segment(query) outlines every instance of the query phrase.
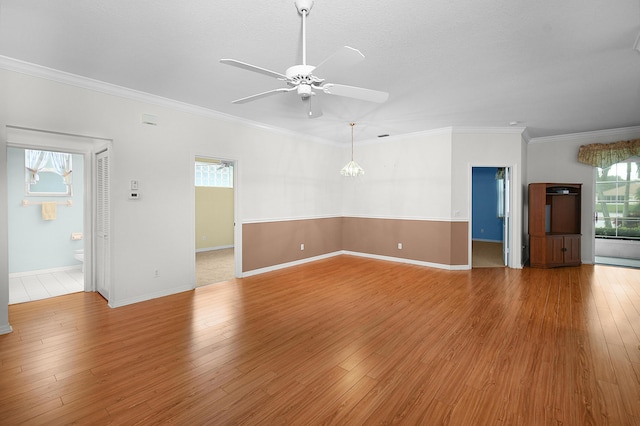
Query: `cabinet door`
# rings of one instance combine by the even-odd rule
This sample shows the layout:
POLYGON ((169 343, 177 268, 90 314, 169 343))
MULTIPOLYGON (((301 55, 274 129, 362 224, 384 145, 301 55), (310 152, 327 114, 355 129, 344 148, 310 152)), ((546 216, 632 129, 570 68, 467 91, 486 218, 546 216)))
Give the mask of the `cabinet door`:
POLYGON ((545 267, 546 263, 546 237, 535 236, 531 235, 530 238, 530 265, 533 267, 545 267))
POLYGON ((564 263, 568 265, 577 265, 581 264, 581 251, 580 247, 581 243, 581 239, 580 235, 569 235, 564 237, 564 263))
POLYGON ((564 236, 546 236, 546 262, 547 266, 558 266, 564 263, 564 236))

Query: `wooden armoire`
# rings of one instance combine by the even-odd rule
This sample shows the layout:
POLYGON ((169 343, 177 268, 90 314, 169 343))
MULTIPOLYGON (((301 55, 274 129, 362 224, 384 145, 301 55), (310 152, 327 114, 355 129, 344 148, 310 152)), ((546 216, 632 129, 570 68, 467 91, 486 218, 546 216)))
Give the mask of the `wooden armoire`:
POLYGON ((530 256, 530 267, 547 268, 565 266, 576 266, 581 264, 581 184, 559 183, 531 183, 528 188, 528 196, 529 204, 528 213, 530 256))

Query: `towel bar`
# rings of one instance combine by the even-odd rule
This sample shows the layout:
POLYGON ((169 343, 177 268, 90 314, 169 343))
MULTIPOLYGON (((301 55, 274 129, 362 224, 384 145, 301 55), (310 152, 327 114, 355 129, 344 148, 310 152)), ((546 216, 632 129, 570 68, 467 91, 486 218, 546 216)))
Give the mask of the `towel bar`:
MULTIPOLYGON (((25 207, 33 205, 42 205, 43 202, 37 202, 26 200, 22 200, 22 206, 25 207)), ((65 205, 69 207, 73 206, 73 200, 68 200, 64 201, 56 202, 57 205, 65 205)))

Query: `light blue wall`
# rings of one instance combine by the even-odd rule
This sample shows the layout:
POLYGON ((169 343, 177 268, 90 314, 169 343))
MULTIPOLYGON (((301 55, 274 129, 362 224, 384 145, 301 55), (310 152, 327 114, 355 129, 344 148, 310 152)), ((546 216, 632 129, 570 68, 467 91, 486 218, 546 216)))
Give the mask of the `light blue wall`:
POLYGON ((472 170, 472 239, 476 240, 497 241, 503 241, 503 220, 497 216, 498 192, 495 177, 498 169, 494 167, 474 167, 472 170))
POLYGON ((8 215, 9 230, 8 234, 9 273, 27 272, 82 265, 73 256, 75 250, 83 248, 84 240, 71 240, 71 233, 83 233, 83 213, 84 167, 82 155, 72 155, 73 196, 69 197, 45 197, 25 196, 24 149, 7 148, 8 215), (51 201, 66 202, 70 198, 74 206, 58 205, 56 220, 46 221, 42 219, 40 205, 22 207, 22 200, 34 202, 51 201))

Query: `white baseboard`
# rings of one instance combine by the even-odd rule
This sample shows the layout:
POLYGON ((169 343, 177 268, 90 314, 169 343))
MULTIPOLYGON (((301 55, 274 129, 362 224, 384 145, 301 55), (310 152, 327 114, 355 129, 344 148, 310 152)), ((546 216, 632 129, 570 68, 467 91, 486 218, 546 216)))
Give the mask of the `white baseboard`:
POLYGON ((469 265, 451 265, 420 261, 410 259, 386 256, 365 253, 346 251, 341 252, 345 254, 374 259, 389 261, 399 263, 403 263, 434 268, 440 269, 451 270, 468 270, 470 269, 469 265))
POLYGON ((40 270, 29 271, 13 273, 9 273, 9 278, 16 278, 28 276, 46 274, 65 271, 73 270, 82 269, 82 264, 77 264, 79 265, 75 265, 60 267, 52 268, 40 270))
POLYGON ((115 301, 109 300, 108 306, 112 308, 116 308, 128 305, 146 301, 187 291, 193 290, 193 286, 181 286, 150 294, 146 294, 143 296, 134 297, 126 299, 119 301, 115 301))
POLYGON ((273 271, 319 260, 343 254, 388 261, 403 263, 440 269, 453 270, 470 270, 470 265, 448 265, 414 260, 410 259, 385 256, 364 253, 341 250, 339 251, 286 263, 275 265, 269 267, 243 272, 242 277, 247 277, 273 271))
POLYGON ((272 266, 249 271, 242 273, 242 278, 260 274, 273 271, 282 269, 307 263, 336 256, 343 253, 339 251, 303 259, 297 261, 289 262, 272 266))

